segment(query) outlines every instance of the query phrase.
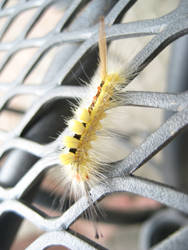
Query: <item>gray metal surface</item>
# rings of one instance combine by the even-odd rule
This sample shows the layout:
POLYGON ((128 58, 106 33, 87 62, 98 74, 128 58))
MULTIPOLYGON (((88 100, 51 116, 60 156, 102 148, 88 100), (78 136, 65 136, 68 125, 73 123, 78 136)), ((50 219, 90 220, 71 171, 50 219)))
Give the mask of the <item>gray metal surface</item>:
POLYGON ((158 242, 162 241, 162 243, 151 249, 179 249, 179 245, 177 248, 177 243, 181 246, 186 246, 185 242, 180 239, 175 242, 176 240, 174 242, 175 244, 168 243, 173 239, 177 237, 177 235, 182 235, 183 230, 184 232, 187 230, 181 229, 179 228, 183 227, 186 229, 187 223, 187 218, 185 215, 181 214, 174 210, 169 209, 165 209, 165 210, 159 212, 154 215, 149 221, 145 223, 144 228, 142 231, 141 238, 141 249, 145 250, 146 249, 150 249, 150 246, 156 245, 158 242), (175 234, 176 236, 174 237, 173 233, 179 230, 180 232, 175 234), (163 240, 168 237, 166 236, 170 236, 167 240, 163 240), (165 243, 167 248, 163 248, 165 243), (167 230, 168 227, 168 232, 167 230))
MULTIPOLYGON (((46 232, 30 245, 27 249, 43 249, 55 245, 63 245, 73 249, 104 249, 94 242, 70 231, 69 227, 90 205, 85 197, 82 198, 65 211, 62 215, 56 218, 48 218, 39 210, 35 209, 30 205, 35 196, 43 174, 49 169, 59 164, 57 152, 61 145, 61 135, 56 140, 51 140, 57 133, 65 128, 65 124, 59 125, 58 118, 61 114, 69 115, 67 100, 83 97, 87 90, 82 86, 77 86, 71 72, 75 72, 76 77, 84 79, 83 69, 80 69, 80 60, 86 68, 89 78, 94 73, 90 70, 96 68, 97 62, 98 20, 101 15, 105 15, 106 31, 108 41, 125 38, 154 35, 151 41, 138 53, 129 66, 134 73, 134 78, 143 69, 169 44, 178 38, 188 33, 188 0, 181 0, 174 11, 162 17, 150 20, 143 20, 129 23, 119 24, 122 16, 137 1, 133 0, 122 0, 118 1, 104 0, 83 1, 79 0, 71 1, 61 19, 53 30, 41 38, 28 39, 27 35, 43 13, 51 5, 62 1, 44 0, 20 1, 13 7, 5 8, 8 1, 4 0, 0 4, 0 17, 7 17, 6 21, 0 32, 1 38, 18 15, 25 10, 36 8, 35 14, 18 37, 13 42, 4 42, 0 44, 0 51, 6 51, 5 55, 0 65, 0 71, 6 67, 11 57, 18 51, 24 48, 38 48, 36 53, 15 80, 8 84, 3 82, 0 83, 0 88, 4 93, 0 100, 0 111, 5 110, 9 102, 15 97, 21 94, 27 95, 32 94, 38 96, 30 109, 26 111, 20 123, 11 132, 0 131, 0 139, 3 143, 0 149, 0 157, 9 154, 0 170, 0 229, 4 234, 0 242, 0 249, 9 249, 21 222, 21 218, 25 218, 46 232), (40 85, 25 85, 24 80, 39 62, 42 56, 48 53, 49 49, 62 44, 48 71, 40 85), (3 232, 5 226, 10 230, 3 232)), ((164 184, 133 176, 134 172, 176 137, 188 125, 188 92, 176 93, 178 94, 143 92, 128 92, 124 95, 125 100, 124 105, 159 108, 166 110, 173 111, 173 115, 155 131, 149 135, 143 143, 132 151, 123 161, 114 164, 114 170, 109 175, 105 184, 97 186, 90 191, 93 203, 107 195, 116 192, 128 192, 148 197, 176 210, 188 214, 188 195, 164 184)), ((178 249, 186 249, 187 243, 186 239, 187 229, 186 226, 176 234, 153 249, 178 249)))
MULTIPOLYGON (((168 161, 166 165, 165 171, 166 179, 169 185, 173 185, 185 192, 187 192, 188 188, 187 178, 188 178, 187 164, 188 162, 187 154, 182 152, 187 149, 188 143, 188 134, 186 130, 183 135, 177 136, 179 137, 165 149, 165 154, 167 157, 168 161), (172 174, 168 176, 169 169, 172 170, 172 174), (171 155, 171 157, 168 156, 171 155), (176 163, 179 162, 179 164, 176 163)), ((188 36, 186 35, 178 40, 173 44, 169 68, 169 84, 167 90, 175 93, 185 92, 188 88, 187 83, 188 71, 187 73, 188 61, 188 36), (180 84, 175 84, 178 82, 180 84)), ((173 112, 167 112, 165 118, 168 118, 173 112)))

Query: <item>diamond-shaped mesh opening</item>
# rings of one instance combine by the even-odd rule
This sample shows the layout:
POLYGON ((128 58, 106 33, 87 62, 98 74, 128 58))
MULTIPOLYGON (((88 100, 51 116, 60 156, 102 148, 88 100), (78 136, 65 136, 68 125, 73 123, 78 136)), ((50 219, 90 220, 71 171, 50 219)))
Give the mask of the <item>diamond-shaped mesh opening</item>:
MULTIPOLYGON (((168 225, 177 225, 178 233, 161 242, 155 249, 166 249, 173 244, 174 249, 183 249, 178 242, 182 241, 182 247, 187 243, 186 238, 187 233, 186 220, 188 203, 186 175, 186 129, 188 121, 186 82, 186 49, 186 36, 175 45, 170 65, 169 88, 167 93, 164 79, 166 70, 156 71, 166 67, 169 50, 164 49, 175 40, 188 33, 188 0, 171 1, 167 9, 163 7, 170 1, 160 1, 154 15, 147 9, 148 1, 122 0, 91 0, 58 1, 50 0, 1 0, 0 7, 0 144, 1 165, 0 170, 0 229, 1 234, 0 249, 10 249, 23 219, 36 226, 34 230, 35 238, 16 248, 18 249, 45 249, 54 246, 64 246, 70 249, 104 249, 102 245, 113 249, 111 241, 105 244, 105 237, 114 234, 114 227, 107 224, 138 224, 151 217, 142 232, 141 249, 151 248, 154 235, 159 235, 161 227, 168 225), (71 116, 71 103, 85 96, 85 83, 90 80, 98 64, 98 23, 101 15, 105 16, 107 38, 112 52, 120 48, 119 54, 129 51, 126 61, 135 74, 124 96, 124 112, 131 126, 127 125, 127 155, 123 161, 114 164, 114 170, 110 173, 106 184, 101 184, 90 191, 93 203, 98 200, 106 216, 98 218, 104 226, 99 225, 99 231, 105 235, 96 241, 92 222, 88 228, 89 221, 79 217, 87 210, 89 205, 85 196, 70 207, 68 200, 63 212, 61 200, 64 194, 60 184, 57 190, 56 183, 62 180, 48 173, 58 167, 58 151, 60 144, 60 134, 66 128, 65 119, 71 116), (179 212, 159 211, 159 214, 152 217, 153 213, 162 209, 164 205, 177 210, 179 212), (160 154, 161 150, 173 139, 173 142, 160 154), (165 120, 161 110, 168 110, 165 120), (139 17, 133 10, 138 7, 139 17), (134 46, 129 50, 128 42, 134 46), (143 46, 138 47, 141 40, 143 46), (179 134, 184 130, 183 137, 179 134), (139 168, 136 175, 132 174, 139 168), (182 71, 177 70, 179 65, 182 71), (37 232, 36 228, 42 231, 37 232), (137 42, 133 45, 136 38, 137 42)), ((167 229, 165 236, 175 231, 167 229)))

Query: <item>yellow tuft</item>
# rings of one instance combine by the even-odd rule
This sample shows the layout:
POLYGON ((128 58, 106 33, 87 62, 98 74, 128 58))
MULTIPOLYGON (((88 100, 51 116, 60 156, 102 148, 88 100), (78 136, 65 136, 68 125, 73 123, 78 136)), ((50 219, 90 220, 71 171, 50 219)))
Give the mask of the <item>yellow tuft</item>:
POLYGON ((80 120, 84 122, 84 123, 88 123, 90 120, 90 115, 87 109, 83 108, 81 111, 80 116, 79 115, 80 120))
POLYGON ((117 84, 123 82, 124 82, 124 77, 123 77, 116 73, 111 73, 113 74, 108 74, 105 80, 105 84, 114 83, 112 84, 117 84))
POLYGON ((80 142, 79 140, 71 136, 65 136, 63 141, 66 147, 69 148, 77 148, 80 142))
POLYGON ((68 165, 73 163, 75 159, 75 154, 70 152, 66 154, 61 154, 60 157, 60 162, 64 165, 68 165))
POLYGON ((76 120, 71 120, 71 125, 70 125, 72 132, 76 133, 76 134, 80 135, 84 132, 85 128, 82 122, 80 122, 76 120))

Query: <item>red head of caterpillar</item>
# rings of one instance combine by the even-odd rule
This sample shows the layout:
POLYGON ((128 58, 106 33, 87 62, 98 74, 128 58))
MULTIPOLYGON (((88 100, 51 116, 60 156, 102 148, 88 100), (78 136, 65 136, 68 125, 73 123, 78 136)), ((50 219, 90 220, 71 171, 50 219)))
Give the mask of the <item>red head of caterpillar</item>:
MULTIPOLYGON (((113 126, 114 122, 112 118, 115 111, 111 108, 118 107, 120 92, 124 90, 125 85, 127 85, 127 79, 122 71, 121 67, 113 67, 114 63, 107 63, 107 51, 105 31, 104 18, 102 18, 100 23, 99 38, 100 74, 97 74, 92 81, 89 87, 88 96, 80 102, 79 107, 75 110, 73 118, 68 123, 68 127, 69 135, 63 135, 63 143, 64 147, 59 155, 62 171, 64 178, 64 185, 69 191, 70 195, 77 199, 83 195, 88 195, 91 188, 100 182, 104 182, 107 176, 106 174, 109 169, 108 167, 109 163, 115 161, 117 156, 122 150, 120 147, 120 142, 114 139, 114 135, 112 136, 109 129, 109 124, 113 126)), ((117 120, 114 130, 118 129, 117 120)))

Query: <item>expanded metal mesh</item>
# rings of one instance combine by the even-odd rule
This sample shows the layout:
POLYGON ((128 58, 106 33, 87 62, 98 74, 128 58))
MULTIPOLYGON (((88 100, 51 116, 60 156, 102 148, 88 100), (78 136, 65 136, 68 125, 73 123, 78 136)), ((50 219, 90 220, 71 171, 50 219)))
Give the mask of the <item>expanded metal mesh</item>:
MULTIPOLYGON (((38 209, 32 207, 31 203, 35 196, 44 173, 58 164, 58 150, 61 144, 61 138, 54 139, 59 131, 63 130, 66 125, 59 122, 62 114, 70 115, 68 104, 70 99, 85 97, 85 87, 75 81, 75 77, 84 79, 83 64, 88 76, 91 77, 97 64, 98 19, 101 15, 105 15, 106 33, 108 41, 124 38, 147 36, 154 36, 151 40, 133 59, 130 66, 135 73, 134 78, 141 71, 168 45, 176 39, 188 33, 188 0, 181 0, 175 10, 164 16, 155 19, 119 24, 122 17, 132 6, 137 1, 133 0, 103 0, 83 1, 79 0, 69 1, 37 0, 28 1, 24 0, 16 2, 10 7, 6 6, 12 1, 2 0, 0 4, 0 18, 6 18, 4 24, 1 28, 0 35, 2 40, 11 25, 19 15, 25 11, 33 9, 34 13, 16 38, 11 41, 1 41, 0 50, 4 55, 0 63, 0 71, 5 70, 12 58, 23 49, 36 48, 35 52, 22 71, 11 82, 0 82, 0 89, 1 93, 0 106, 1 111, 11 111, 23 116, 16 127, 8 131, 0 130, 0 139, 2 143, 0 149, 0 154, 3 162, 0 173, 1 184, 0 189, 0 211, 1 249, 9 249, 21 222, 21 218, 25 218, 46 232, 36 239, 27 249, 44 249, 51 246, 60 245, 73 249, 104 249, 100 245, 70 230, 70 225, 79 218, 90 205, 85 197, 82 198, 65 211, 61 216, 49 218, 38 209), (53 4, 62 9, 62 5, 67 5, 66 9, 54 28, 46 34, 36 38, 29 37, 30 33, 42 16, 53 4), (45 75, 39 84, 26 84, 27 79, 31 72, 35 70, 40 61, 52 48, 57 48, 56 54, 45 75), (22 95, 35 96, 32 106, 24 112, 21 108, 14 109, 10 105, 14 98, 22 95)), ((156 131, 152 133, 122 161, 114 164, 114 171, 110 174, 106 183, 95 187, 91 190, 91 198, 93 203, 109 194, 116 192, 129 192, 150 198, 186 214, 188 213, 188 195, 163 184, 139 177, 135 177, 133 173, 179 134, 188 125, 188 95, 186 91, 179 94, 140 92, 126 92, 124 98, 124 105, 159 108, 175 112, 156 131)), ((178 249, 186 249, 186 237, 187 227, 185 226, 174 235, 160 243, 155 249, 178 249)))

